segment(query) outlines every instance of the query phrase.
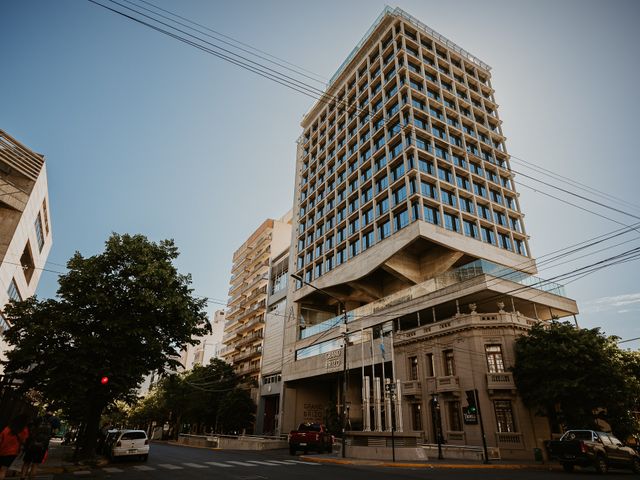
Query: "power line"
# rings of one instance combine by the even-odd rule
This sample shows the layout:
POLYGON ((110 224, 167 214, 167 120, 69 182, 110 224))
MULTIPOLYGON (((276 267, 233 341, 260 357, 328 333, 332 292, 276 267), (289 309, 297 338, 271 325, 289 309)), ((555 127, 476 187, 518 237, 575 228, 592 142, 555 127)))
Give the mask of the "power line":
POLYGON ((137 0, 140 2, 148 5, 158 10, 197 26, 215 34, 211 35, 194 28, 151 10, 148 9, 129 0, 122 0, 137 7, 188 28, 233 47, 267 61, 326 86, 326 78, 318 74, 278 57, 272 55, 264 51, 235 39, 206 26, 170 11, 157 6, 150 2, 143 0, 137 0), (215 35, 231 40, 231 43, 217 37, 215 35), (277 62, 266 58, 262 55, 264 55, 279 61, 277 62), (234 43, 250 49, 250 50, 236 46, 234 43), (313 77, 305 74, 304 72, 314 75, 313 77), (261 55, 252 52, 252 50, 261 54, 261 55), (325 80, 317 80, 321 78, 325 80), (284 65, 278 62, 286 64, 284 65))

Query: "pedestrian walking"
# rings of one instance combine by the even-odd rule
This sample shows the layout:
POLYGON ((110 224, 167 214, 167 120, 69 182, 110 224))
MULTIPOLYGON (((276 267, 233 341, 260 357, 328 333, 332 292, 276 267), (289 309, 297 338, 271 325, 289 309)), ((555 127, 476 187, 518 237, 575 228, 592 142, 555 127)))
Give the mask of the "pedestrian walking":
POLYGON ((46 457, 52 432, 52 428, 47 418, 37 417, 34 421, 30 429, 30 433, 25 444, 25 450, 23 464, 21 472, 21 479, 31 479, 35 477, 37 471, 37 467, 43 463, 46 457))
POLYGON ((19 454, 23 446, 29 435, 29 431, 27 427, 29 417, 25 414, 20 414, 12 419, 9 423, 0 433, 0 479, 4 479, 7 471, 10 466, 19 454))

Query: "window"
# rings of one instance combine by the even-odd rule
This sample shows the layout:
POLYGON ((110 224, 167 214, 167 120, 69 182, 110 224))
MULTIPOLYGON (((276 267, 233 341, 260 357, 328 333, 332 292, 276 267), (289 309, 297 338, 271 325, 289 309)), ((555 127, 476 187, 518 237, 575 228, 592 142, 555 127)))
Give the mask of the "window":
POLYGON ((47 199, 43 200, 42 208, 44 221, 45 231, 47 235, 49 232, 49 228, 48 213, 46 200, 47 199))
POLYGON ((455 376, 455 367, 454 354, 453 350, 445 350, 443 352, 444 366, 443 364, 444 370, 444 376, 455 376))
POLYGON ((394 206, 397 205, 405 200, 407 196, 406 191, 406 187, 404 184, 403 186, 393 191, 392 195, 394 203, 394 206))
POLYGON ((460 401, 448 401, 447 406, 449 425, 449 431, 463 431, 461 417, 460 401))
POLYGON ((39 211, 35 221, 35 226, 37 241, 38 241, 39 251, 42 251, 42 249, 44 245, 44 237, 42 221, 40 212, 39 211))
POLYGON ((451 171, 447 169, 442 167, 438 167, 438 176, 440 179, 449 183, 453 183, 451 171))
POLYGON ((421 405, 418 403, 412 403, 411 406, 412 430, 417 431, 422 430, 422 424, 421 405))
POLYGON ((0 335, 4 334, 2 333, 4 332, 10 328, 9 324, 8 323, 0 311, 0 335))
POLYGON ((487 227, 481 227, 481 231, 482 239, 485 243, 489 243, 495 246, 496 242, 494 233, 492 229, 487 227))
POLYGON ((388 220, 378 227, 378 236, 379 240, 381 240, 390 236, 391 232, 390 225, 390 221, 388 220))
POLYGON ((463 220, 463 224, 464 232, 465 235, 474 238, 478 238, 479 234, 478 233, 477 225, 472 221, 467 220, 463 220))
POLYGON ((444 189, 441 189, 441 195, 442 201, 449 205, 453 207, 457 207, 457 198, 455 194, 455 193, 449 191, 444 189))
POLYGON ((434 175, 434 166, 432 162, 419 157, 418 159, 418 163, 419 169, 421 172, 427 173, 431 175, 434 175))
POLYGON ((389 207, 389 201, 388 197, 386 197, 377 202, 377 215, 380 216, 388 211, 389 207))
POLYGON ((507 400, 494 400, 494 409, 495 411, 497 428, 498 432, 515 432, 517 431, 514 418, 511 401, 507 400))
POLYGON ((417 380, 418 378, 418 360, 416 356, 411 356, 413 357, 409 357, 409 380, 417 380))
POLYGON ((437 199, 438 198, 436 186, 423 181, 421 181, 421 192, 423 196, 428 197, 435 199, 437 199))
POLYGON ((363 251, 372 246, 375 242, 374 234, 373 230, 372 230, 362 236, 362 249, 363 251))
POLYGON ((444 225, 446 229, 458 232, 460 231, 460 227, 459 220, 457 216, 458 215, 453 215, 445 212, 444 215, 444 225))
POLYGON ((424 220, 428 222, 436 225, 440 225, 440 217, 439 210, 436 208, 425 205, 424 208, 424 220))
POLYGON ((360 252, 360 240, 353 241, 355 242, 350 243, 350 256, 351 258, 357 256, 360 252))
POLYGON ((10 299, 16 301, 21 301, 22 299, 14 278, 11 281, 7 292, 10 299))
POLYGON ((397 231, 403 228, 408 225, 409 221, 409 216, 408 211, 405 209, 397 213, 394 217, 394 223, 395 231, 397 231))
POLYGON ((487 359, 488 369, 489 373, 497 373, 504 372, 504 366, 501 345, 485 345, 485 350, 487 359))
POLYGON ((432 353, 430 353, 425 355, 426 361, 426 376, 429 377, 434 377, 435 375, 434 361, 434 357, 432 353))

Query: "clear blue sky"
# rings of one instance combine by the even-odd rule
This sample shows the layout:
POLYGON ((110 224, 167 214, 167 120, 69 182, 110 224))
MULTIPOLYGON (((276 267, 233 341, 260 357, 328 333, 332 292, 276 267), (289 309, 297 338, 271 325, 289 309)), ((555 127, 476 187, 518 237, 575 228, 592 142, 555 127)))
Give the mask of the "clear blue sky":
MULTIPOLYGON (((226 301, 232 253, 265 218, 281 216, 292 204, 296 138, 300 135, 299 121, 313 101, 306 97, 81 0, 2 0, 0 7, 0 44, 2 48, 0 127, 47 158, 54 245, 47 268, 59 270, 76 249, 87 256, 99 252, 110 232, 142 233, 154 240, 174 238, 181 251, 180 270, 192 273, 196 293, 226 301)), ((394 3, 493 66, 493 82, 510 154, 636 203, 640 164, 637 158, 637 113, 640 109, 639 79, 640 3, 633 1, 411 1, 394 3)), ((381 1, 256 1, 154 0, 154 3, 329 78, 385 6, 381 1)), ((599 272, 567 286, 568 294, 579 302, 583 326, 602 326, 607 333, 627 338, 640 336, 640 278, 637 261, 599 272)), ((518 186, 534 257, 614 229, 620 226, 518 186)), ((540 273, 545 278, 640 244, 637 239, 615 249, 540 273)), ((55 295, 56 275, 44 272, 38 294, 45 297, 55 295)), ((629 224, 633 219, 597 210, 629 224)))

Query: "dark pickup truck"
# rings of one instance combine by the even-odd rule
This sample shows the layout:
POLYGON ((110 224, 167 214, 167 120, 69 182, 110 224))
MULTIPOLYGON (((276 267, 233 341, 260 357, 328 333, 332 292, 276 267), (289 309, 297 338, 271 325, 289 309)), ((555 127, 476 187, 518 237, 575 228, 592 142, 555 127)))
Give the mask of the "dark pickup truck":
POLYGON ((301 423, 296 430, 290 431, 288 438, 290 455, 295 455, 297 450, 303 450, 306 454, 309 450, 332 453, 333 436, 327 432, 324 425, 316 423, 301 423))
POLYGON ((550 458, 558 460, 567 472, 572 472, 575 466, 586 467, 594 466, 598 473, 606 473, 610 467, 614 467, 631 469, 635 473, 640 473, 640 457, 632 448, 624 446, 617 438, 610 434, 603 432, 588 430, 569 430, 559 440, 547 442, 547 447, 550 458))

